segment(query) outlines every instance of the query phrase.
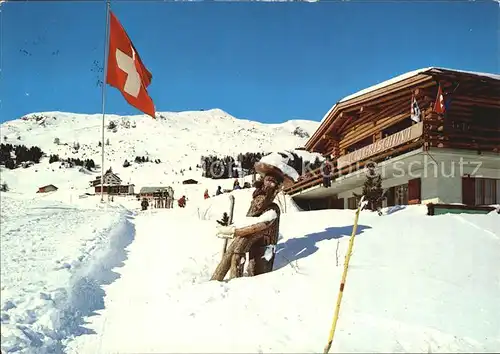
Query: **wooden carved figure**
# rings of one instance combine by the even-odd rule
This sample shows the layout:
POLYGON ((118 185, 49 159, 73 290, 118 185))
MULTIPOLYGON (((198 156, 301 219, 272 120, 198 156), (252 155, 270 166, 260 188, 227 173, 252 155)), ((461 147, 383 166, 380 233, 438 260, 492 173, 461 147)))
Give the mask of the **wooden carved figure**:
POLYGON ((217 237, 233 239, 211 279, 222 281, 230 269, 230 278, 243 276, 243 269, 247 251, 249 255, 247 271, 249 276, 272 272, 275 255, 275 247, 278 241, 280 214, 280 208, 274 201, 283 184, 291 182, 290 178, 278 168, 261 162, 255 165, 255 169, 263 178, 255 183, 255 191, 253 192, 251 204, 247 213, 247 218, 236 225, 217 226, 217 237))

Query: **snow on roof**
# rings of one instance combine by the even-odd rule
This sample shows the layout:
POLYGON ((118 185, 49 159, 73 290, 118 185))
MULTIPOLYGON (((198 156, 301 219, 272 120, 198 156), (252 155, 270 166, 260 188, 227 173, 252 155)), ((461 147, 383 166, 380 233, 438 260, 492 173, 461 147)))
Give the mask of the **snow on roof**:
POLYGON ((429 67, 408 72, 392 78, 384 81, 375 85, 369 87, 347 96, 340 100, 339 103, 344 102, 351 99, 387 86, 417 75, 428 70, 433 69, 429 67))
POLYGON ((442 70, 454 72, 487 77, 491 78, 495 80, 500 80, 500 75, 498 74, 487 73, 468 71, 451 69, 447 68, 433 67, 428 67, 411 71, 392 78, 379 83, 356 92, 341 99, 334 105, 332 107, 322 119, 321 122, 323 122, 330 114, 333 110, 338 104, 360 96, 376 90, 390 85, 417 75, 421 73, 433 70, 442 70))
POLYGON ((170 192, 172 189, 172 187, 142 187, 140 190, 140 194, 150 193, 161 192, 170 192))

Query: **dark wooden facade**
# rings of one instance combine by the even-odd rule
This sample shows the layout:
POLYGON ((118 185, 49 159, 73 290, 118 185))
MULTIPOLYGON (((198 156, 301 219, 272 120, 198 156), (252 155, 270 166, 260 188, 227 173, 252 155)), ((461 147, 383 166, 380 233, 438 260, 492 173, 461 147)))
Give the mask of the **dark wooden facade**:
MULTIPOLYGON (((325 156, 330 156, 334 166, 333 179, 363 168, 368 161, 379 163, 414 150, 463 149, 480 153, 485 152, 500 153, 500 75, 480 74, 434 68, 429 68, 404 75, 374 89, 340 101, 327 114, 318 129, 304 147, 309 151, 319 152, 325 156), (434 107, 440 87, 443 93, 446 110, 444 114, 435 113, 434 107), (410 119, 412 98, 416 100, 421 111, 421 121, 417 123, 410 119)), ((311 187, 321 184, 322 178, 319 168, 302 176, 301 180, 284 191, 292 196, 311 187)), ((420 178, 407 182, 407 204, 420 203, 421 185, 420 178)), ((471 191, 466 191, 463 195, 468 203, 472 200, 471 191)))
MULTIPOLYGON (((104 185, 103 193, 106 194, 120 195, 124 194, 126 195, 133 194, 133 192, 131 192, 131 187, 135 186, 133 185, 104 185)), ((96 194, 101 193, 101 187, 102 186, 98 185, 93 188, 95 188, 95 192, 96 194)))

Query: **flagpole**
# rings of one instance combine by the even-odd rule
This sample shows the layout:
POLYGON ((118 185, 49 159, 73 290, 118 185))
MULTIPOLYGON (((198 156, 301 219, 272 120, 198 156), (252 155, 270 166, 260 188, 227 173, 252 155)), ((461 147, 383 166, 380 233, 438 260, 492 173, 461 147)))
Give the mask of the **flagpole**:
POLYGON ((109 26, 110 0, 106 0, 106 21, 105 34, 104 57, 103 82, 102 83, 102 124, 101 155, 101 202, 104 202, 103 189, 104 191, 104 174, 105 152, 104 148, 105 144, 104 138, 105 130, 105 114, 106 92, 106 79, 108 63, 109 33, 109 26))

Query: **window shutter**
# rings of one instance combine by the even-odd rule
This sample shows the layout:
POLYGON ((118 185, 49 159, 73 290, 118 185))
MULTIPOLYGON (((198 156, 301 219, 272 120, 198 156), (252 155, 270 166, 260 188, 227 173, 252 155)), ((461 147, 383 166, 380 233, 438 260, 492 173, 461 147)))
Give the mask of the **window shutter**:
POLYGON ((462 203, 466 205, 475 205, 475 178, 473 177, 462 177, 462 203))
POLYGON ((421 180, 420 178, 416 178, 408 181, 408 204, 420 204, 421 202, 421 180))

